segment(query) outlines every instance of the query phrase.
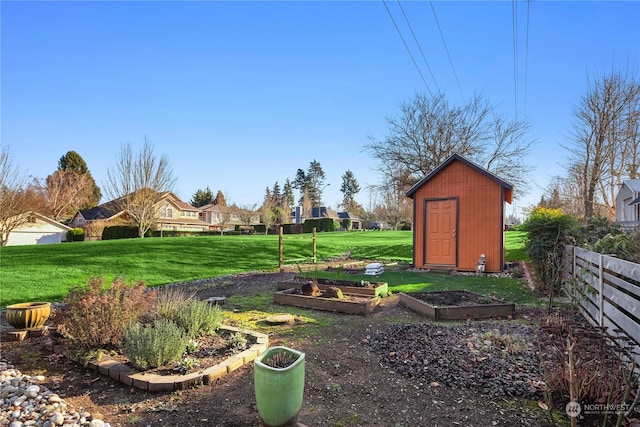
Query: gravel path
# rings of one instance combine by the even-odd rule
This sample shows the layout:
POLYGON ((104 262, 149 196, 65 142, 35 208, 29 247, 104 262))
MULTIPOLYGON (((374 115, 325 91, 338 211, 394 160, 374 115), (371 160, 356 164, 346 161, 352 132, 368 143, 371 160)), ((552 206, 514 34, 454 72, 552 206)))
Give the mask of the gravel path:
POLYGON ((70 427, 110 427, 110 425, 101 420, 99 414, 91 414, 84 412, 77 412, 71 407, 58 395, 40 384, 45 380, 44 376, 33 376, 25 375, 6 362, 0 362, 0 425, 11 427, 24 427, 28 426, 47 427, 61 426, 70 427))

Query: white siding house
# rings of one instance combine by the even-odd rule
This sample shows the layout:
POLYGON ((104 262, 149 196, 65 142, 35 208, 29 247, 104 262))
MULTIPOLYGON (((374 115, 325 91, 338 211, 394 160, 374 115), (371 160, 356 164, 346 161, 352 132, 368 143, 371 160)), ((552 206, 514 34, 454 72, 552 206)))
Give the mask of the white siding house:
POLYGON ((616 215, 616 221, 628 225, 632 225, 640 223, 640 179, 632 179, 624 181, 616 197, 616 207, 615 211, 616 215))
POLYGON ((15 228, 10 232, 8 237, 7 246, 42 244, 51 244, 60 243, 66 241, 66 234, 71 228, 45 216, 34 212, 30 212, 22 215, 27 215, 27 221, 21 225, 15 228))

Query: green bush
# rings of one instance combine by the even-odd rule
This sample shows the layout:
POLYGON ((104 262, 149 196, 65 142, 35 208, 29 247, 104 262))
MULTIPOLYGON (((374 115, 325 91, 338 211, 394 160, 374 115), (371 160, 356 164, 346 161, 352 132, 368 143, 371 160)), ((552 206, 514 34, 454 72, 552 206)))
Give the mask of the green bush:
POLYGON ((138 227, 134 226, 126 225, 118 225, 116 226, 109 226, 104 228, 102 235, 102 240, 110 240, 132 238, 138 238, 138 227))
POLYGON ((560 209, 536 208, 523 225, 523 229, 528 233, 525 246, 534 268, 538 283, 538 290, 547 292, 551 295, 558 291, 562 283, 562 273, 564 254, 564 246, 573 242, 573 235, 575 231, 575 220, 570 216, 563 213, 560 209))
POLYGON ((303 224, 297 223, 288 223, 286 224, 282 224, 283 230, 283 234, 300 234, 304 233, 304 228, 303 224))
POLYGON ((57 330, 68 339, 72 347, 79 349, 97 348, 106 346, 117 347, 122 341, 124 329, 151 313, 154 301, 156 297, 154 291, 147 291, 145 285, 141 282, 130 284, 125 283, 122 279, 116 279, 110 286, 106 286, 103 278, 93 278, 87 286, 77 286, 72 288, 63 302, 66 307, 55 311, 53 319, 57 325, 57 330))
POLYGON ((578 227, 576 234, 577 244, 584 247, 589 247, 596 244, 600 240, 606 236, 617 236, 623 234, 625 234, 619 224, 612 221, 607 218, 601 217, 594 217, 578 227))
POLYGON ((318 219, 308 219, 304 221, 304 233, 311 233, 315 227, 317 232, 321 232, 325 231, 330 232, 334 231, 340 228, 340 222, 335 221, 331 218, 322 218, 318 219))
POLYGON ((189 340, 184 330, 169 319, 156 319, 152 325, 143 326, 142 324, 136 323, 125 329, 122 347, 122 352, 129 360, 134 367, 141 370, 145 370, 163 366, 169 363, 179 361, 186 350, 189 340))
POLYGON ((72 241, 84 241, 84 230, 81 228, 73 228, 67 232, 66 237, 67 241, 71 242, 72 241))
POLYGON ((194 300, 179 309, 175 314, 174 320, 176 324, 185 330, 189 338, 195 338, 203 335, 216 333, 222 323, 223 314, 218 305, 211 304, 206 301, 198 300, 194 300))

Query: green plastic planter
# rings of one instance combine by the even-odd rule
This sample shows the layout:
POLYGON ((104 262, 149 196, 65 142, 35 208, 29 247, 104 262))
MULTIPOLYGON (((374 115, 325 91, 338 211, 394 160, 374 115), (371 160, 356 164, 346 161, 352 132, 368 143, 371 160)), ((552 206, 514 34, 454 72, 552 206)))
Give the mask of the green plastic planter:
POLYGON ((263 425, 269 427, 294 426, 297 421, 297 417, 302 405, 305 376, 305 353, 282 346, 276 346, 268 349, 254 360, 254 377, 256 401, 260 418, 263 425), (263 363, 279 351, 291 354, 296 357, 295 362, 284 368, 275 368, 263 363))

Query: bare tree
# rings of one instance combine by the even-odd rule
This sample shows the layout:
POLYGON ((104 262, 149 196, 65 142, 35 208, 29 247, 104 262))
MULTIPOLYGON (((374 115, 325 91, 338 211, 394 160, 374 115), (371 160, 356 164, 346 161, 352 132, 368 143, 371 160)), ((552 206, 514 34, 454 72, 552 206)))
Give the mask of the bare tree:
POLYGON ((88 204, 94 195, 95 187, 95 183, 89 174, 83 174, 70 170, 60 170, 60 168, 46 178, 46 195, 49 213, 54 220, 59 221, 71 218, 75 212, 88 204))
POLYGON ((220 208, 219 213, 219 220, 218 222, 220 226, 220 235, 223 235, 225 230, 226 226, 230 223, 233 211, 233 208, 220 205, 219 208, 220 208))
POLYGON ((239 206, 233 205, 232 208, 235 209, 235 212, 238 216, 243 226, 249 227, 252 221, 256 214, 255 212, 256 206, 255 204, 251 205, 245 205, 239 206))
POLYGON ((262 205, 260 209, 261 220, 265 227, 265 235, 268 234, 268 230, 277 222, 278 216, 277 205, 273 198, 268 194, 265 198, 262 205))
POLYGON ((401 177, 394 181, 388 178, 380 185, 372 187, 379 196, 379 200, 373 209, 373 213, 376 218, 386 222, 397 231, 399 225, 403 222, 411 224, 413 220, 412 200, 405 195, 408 189, 404 183, 406 178, 401 177))
POLYGON ((466 104, 460 107, 451 106, 443 95, 431 97, 419 94, 412 99, 402 104, 398 117, 387 117, 388 135, 382 140, 371 138, 365 149, 371 152, 374 158, 380 161, 383 180, 399 181, 399 185, 408 188, 427 175, 450 156, 456 153, 475 162, 500 176, 504 180, 520 186, 514 193, 514 197, 524 194, 524 186, 530 169, 522 160, 529 150, 534 141, 527 137, 528 125, 523 121, 515 119, 508 120, 493 113, 492 107, 478 94, 466 104))
POLYGON ((119 208, 127 212, 138 229, 138 235, 142 238, 146 232, 154 226, 159 216, 160 202, 165 192, 170 191, 175 181, 167 156, 157 158, 152 145, 145 136, 144 145, 138 153, 134 154, 130 143, 122 144, 120 156, 113 170, 109 169, 107 173, 106 189, 111 198, 117 201, 119 208))
POLYGON ((636 176, 638 172, 638 156, 640 143, 638 128, 640 113, 640 84, 634 74, 630 73, 613 72, 609 75, 602 76, 588 82, 589 87, 581 102, 574 110, 574 117, 572 141, 568 149, 573 154, 568 166, 570 172, 579 167, 579 178, 583 184, 580 198, 584 206, 583 213, 586 218, 595 216, 598 206, 606 208, 610 217, 614 212, 614 198, 623 175, 636 176))
POLYGON ((0 246, 4 246, 7 244, 10 232, 16 228, 30 221, 31 218, 29 214, 32 211, 41 211, 43 207, 43 196, 39 185, 35 182, 30 182, 23 171, 19 167, 14 164, 12 155, 7 146, 3 146, 0 150, 0 246))

